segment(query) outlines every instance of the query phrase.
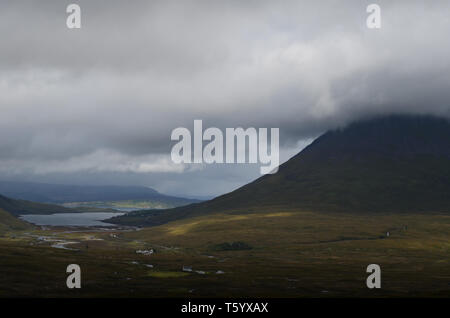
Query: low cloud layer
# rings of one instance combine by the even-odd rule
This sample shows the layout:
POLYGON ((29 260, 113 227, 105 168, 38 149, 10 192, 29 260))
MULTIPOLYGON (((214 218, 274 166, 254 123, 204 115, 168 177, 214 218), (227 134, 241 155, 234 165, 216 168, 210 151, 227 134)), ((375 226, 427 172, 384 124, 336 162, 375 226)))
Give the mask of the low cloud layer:
POLYGON ((205 126, 226 127, 279 127, 283 160, 296 153, 312 138, 323 132, 362 117, 393 112, 450 115, 449 1, 377 1, 382 11, 382 29, 376 30, 366 29, 366 1, 205 1, 87 1, 77 1, 82 11, 82 29, 67 30, 65 10, 70 1, 40 1, 38 7, 26 1, 1 1, 0 9, 0 111, 0 178, 69 183, 143 184, 174 194, 213 195, 231 190, 257 177, 259 165, 177 166, 170 161, 170 132, 177 127, 192 127, 194 119, 202 119, 205 126))

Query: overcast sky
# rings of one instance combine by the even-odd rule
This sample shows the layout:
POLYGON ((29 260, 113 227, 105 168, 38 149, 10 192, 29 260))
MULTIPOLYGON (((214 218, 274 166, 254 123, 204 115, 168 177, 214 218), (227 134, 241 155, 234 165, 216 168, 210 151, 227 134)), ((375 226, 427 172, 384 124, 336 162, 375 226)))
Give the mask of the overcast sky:
POLYGON ((177 127, 193 128, 193 119, 202 119, 205 127, 279 127, 282 161, 295 154, 320 133, 362 117, 393 112, 450 115, 450 1, 265 1, 261 0, 179 1, 42 1, 1 0, 0 8, 0 179, 83 184, 122 184, 151 186, 164 193, 191 196, 209 196, 227 192, 259 177, 259 165, 176 165, 170 161, 171 131, 177 127), (66 6, 78 2, 82 11, 82 29, 70 31, 66 26, 66 6), (382 28, 374 30, 366 27, 366 6, 376 2, 381 6, 382 28))

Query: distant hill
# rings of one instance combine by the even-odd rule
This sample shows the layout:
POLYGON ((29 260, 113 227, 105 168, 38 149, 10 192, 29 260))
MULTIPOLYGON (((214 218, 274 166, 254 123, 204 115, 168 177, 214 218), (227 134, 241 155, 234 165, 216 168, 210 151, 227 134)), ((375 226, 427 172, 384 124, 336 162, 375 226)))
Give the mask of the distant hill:
POLYGON ((174 220, 215 212, 238 213, 257 212, 261 210, 279 210, 283 209, 340 212, 373 213, 433 212, 450 213, 450 124, 448 120, 429 116, 393 115, 355 122, 343 128, 327 132, 318 138, 309 146, 281 166, 277 174, 264 176, 232 192, 209 201, 164 211, 139 211, 111 220, 116 223, 149 226, 162 224, 174 220))
POLYGON ((189 199, 166 195, 162 194, 151 188, 138 186, 90 186, 68 185, 22 182, 16 182, 0 181, 0 193, 11 198, 46 203, 59 204, 75 202, 126 201, 135 200, 150 201, 156 204, 167 205, 171 207, 189 204, 195 202, 199 202, 199 200, 189 199))
POLYGON ((18 216, 24 214, 42 214, 65 213, 69 213, 80 212, 73 209, 67 208, 61 206, 48 204, 39 203, 23 200, 17 200, 13 199, 0 195, 0 209, 4 211, 8 212, 13 215, 18 216))

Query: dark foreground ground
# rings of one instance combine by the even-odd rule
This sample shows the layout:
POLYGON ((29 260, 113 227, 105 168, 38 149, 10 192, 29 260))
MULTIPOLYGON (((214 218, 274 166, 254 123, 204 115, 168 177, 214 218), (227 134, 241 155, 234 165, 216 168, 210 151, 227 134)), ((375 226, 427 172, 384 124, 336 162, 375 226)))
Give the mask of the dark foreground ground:
POLYGON ((450 297, 450 215, 377 215, 335 214, 281 211, 243 215, 217 215, 174 222, 158 227, 127 231, 121 230, 100 231, 93 229, 41 229, 0 233, 0 297, 387 297, 450 297), (366 266, 373 263, 380 264, 382 271, 382 289, 371 290, 366 287, 366 266), (66 266, 73 263, 80 265, 82 273, 82 289, 70 290, 66 287, 66 266), (152 255, 136 254, 137 250, 155 250, 152 255), (192 272, 181 271, 183 266, 192 267, 192 272), (71 250, 52 247, 56 244, 71 250))

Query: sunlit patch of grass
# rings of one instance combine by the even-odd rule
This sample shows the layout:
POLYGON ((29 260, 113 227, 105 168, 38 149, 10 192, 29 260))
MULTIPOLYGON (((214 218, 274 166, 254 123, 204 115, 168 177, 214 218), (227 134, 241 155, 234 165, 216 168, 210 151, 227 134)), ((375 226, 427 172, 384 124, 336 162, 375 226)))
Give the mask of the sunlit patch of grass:
POLYGON ((277 213, 260 213, 256 214, 236 215, 225 215, 219 214, 209 218, 201 217, 196 218, 191 221, 174 222, 176 223, 167 227, 167 233, 173 235, 183 235, 191 231, 195 230, 199 227, 220 225, 218 224, 223 223, 227 223, 241 221, 258 219, 265 218, 273 218, 288 217, 292 215, 292 213, 284 212, 277 213))

